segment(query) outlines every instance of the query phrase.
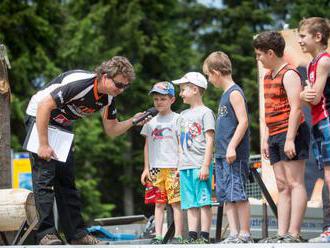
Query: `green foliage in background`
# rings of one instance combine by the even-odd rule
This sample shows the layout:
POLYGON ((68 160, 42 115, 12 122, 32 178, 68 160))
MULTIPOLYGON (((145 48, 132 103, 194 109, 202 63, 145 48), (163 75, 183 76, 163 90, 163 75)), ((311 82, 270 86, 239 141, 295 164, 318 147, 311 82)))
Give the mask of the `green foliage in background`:
MULTIPOLYGON (((11 111, 12 146, 15 151, 20 151, 24 138, 24 111, 31 96, 45 83, 63 71, 78 68, 92 70, 99 64, 115 55, 127 56, 133 63, 137 73, 137 78, 131 87, 117 98, 118 118, 124 120, 152 105, 151 97, 147 94, 152 84, 158 81, 176 79, 189 71, 201 71, 203 59, 212 51, 221 50, 229 55, 233 64, 233 76, 235 81, 242 86, 247 97, 251 123, 251 153, 259 153, 259 137, 258 90, 256 60, 251 44, 254 35, 262 31, 271 29, 280 30, 287 24, 291 28, 295 28, 302 17, 319 16, 329 17, 329 1, 322 0, 272 1, 225 1, 217 8, 202 4, 203 1, 183 0, 150 1, 146 0, 74 0, 60 1, 44 0, 16 1, 4 0, 0 2, 0 43, 4 43, 8 48, 12 69, 9 76, 12 90, 11 111)), ((88 219, 128 214, 130 205, 136 215, 144 212, 143 188, 140 184, 140 176, 143 166, 143 153, 144 139, 139 135, 140 127, 133 128, 125 135, 115 138, 106 137, 103 130, 100 115, 96 114, 94 117, 78 121, 75 127, 75 153, 77 185, 81 191, 84 204, 84 217, 88 219)), ((222 92, 210 86, 204 97, 205 102, 216 114, 218 101, 222 92)), ((177 94, 177 100, 173 107, 176 112, 186 108, 177 94)))

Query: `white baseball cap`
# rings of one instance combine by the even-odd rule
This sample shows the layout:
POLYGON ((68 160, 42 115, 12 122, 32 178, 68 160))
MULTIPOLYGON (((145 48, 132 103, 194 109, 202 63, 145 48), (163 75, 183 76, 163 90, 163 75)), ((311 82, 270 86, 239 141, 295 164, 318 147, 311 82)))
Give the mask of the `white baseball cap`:
POLYGON ((197 72, 187 72, 182 78, 175 80, 172 81, 173 85, 174 84, 191 83, 200 87, 207 89, 207 81, 206 79, 201 73, 197 72))

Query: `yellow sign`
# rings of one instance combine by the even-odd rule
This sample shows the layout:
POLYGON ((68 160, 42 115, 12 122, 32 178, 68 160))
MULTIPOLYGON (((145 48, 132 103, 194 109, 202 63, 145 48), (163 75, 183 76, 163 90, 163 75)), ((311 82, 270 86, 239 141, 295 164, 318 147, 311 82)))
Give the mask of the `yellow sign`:
POLYGON ((27 189, 32 190, 32 183, 31 164, 29 158, 19 158, 17 159, 13 159, 12 162, 12 187, 15 188, 23 188, 27 189))

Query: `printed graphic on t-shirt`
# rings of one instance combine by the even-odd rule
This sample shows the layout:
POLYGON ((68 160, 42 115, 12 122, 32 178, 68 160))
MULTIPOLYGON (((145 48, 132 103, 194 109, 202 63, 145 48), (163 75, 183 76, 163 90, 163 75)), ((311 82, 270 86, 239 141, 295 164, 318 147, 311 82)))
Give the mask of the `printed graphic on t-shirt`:
POLYGON ((72 121, 67 118, 62 114, 60 114, 56 116, 52 119, 55 121, 60 124, 64 126, 70 126, 72 125, 72 121))
POLYGON ((168 127, 164 128, 158 128, 161 126, 157 126, 156 128, 152 130, 151 137, 152 135, 153 140, 168 139, 173 139, 172 134, 171 136, 172 130, 172 129, 168 127))
POLYGON ((225 117, 228 113, 227 106, 223 105, 220 105, 218 109, 218 116, 223 117, 225 117))
POLYGON ((57 97, 59 100, 61 104, 65 104, 64 103, 63 93, 61 89, 56 95, 57 95, 57 97))
POLYGON ((81 105, 79 106, 74 105, 76 104, 69 104, 67 105, 70 110, 76 115, 81 117, 86 116, 93 114, 96 110, 97 109, 81 105))
POLYGON ((202 127, 199 123, 195 122, 191 123, 192 122, 183 123, 183 126, 181 126, 180 139, 180 140, 182 148, 184 147, 184 142, 189 150, 189 148, 190 148, 196 138, 197 137, 202 134, 202 127))

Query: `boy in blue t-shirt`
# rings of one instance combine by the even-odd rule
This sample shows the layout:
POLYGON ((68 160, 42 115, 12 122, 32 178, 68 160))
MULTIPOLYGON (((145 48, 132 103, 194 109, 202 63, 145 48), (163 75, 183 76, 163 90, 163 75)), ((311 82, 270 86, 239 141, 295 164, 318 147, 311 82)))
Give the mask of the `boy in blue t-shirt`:
POLYGON ((250 235, 250 229, 249 225, 250 219, 250 207, 246 191, 246 184, 249 170, 248 166, 249 152, 249 137, 248 120, 246 100, 242 89, 233 81, 231 73, 232 72, 231 61, 225 53, 219 51, 211 53, 206 59, 203 64, 203 72, 207 75, 210 82, 217 88, 222 88, 224 92, 220 100, 218 115, 216 122, 215 139, 216 179, 216 190, 218 201, 225 203, 225 208, 230 230, 230 235, 221 243, 252 243, 253 241, 250 235))

